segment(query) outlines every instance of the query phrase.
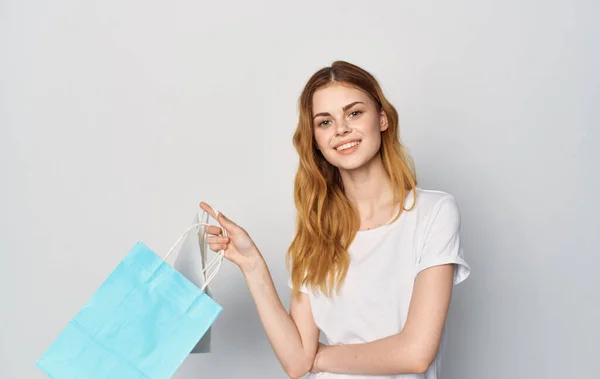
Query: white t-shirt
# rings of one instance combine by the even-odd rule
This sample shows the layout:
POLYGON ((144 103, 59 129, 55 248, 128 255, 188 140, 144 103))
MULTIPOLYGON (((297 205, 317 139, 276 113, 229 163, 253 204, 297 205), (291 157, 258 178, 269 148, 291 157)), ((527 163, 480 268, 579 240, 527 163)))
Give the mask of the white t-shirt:
MULTIPOLYGON (((412 210, 404 212, 395 222, 367 231, 359 231, 349 250, 351 261, 346 278, 338 294, 334 293, 332 298, 301 288, 302 292, 309 294, 313 316, 317 326, 325 335, 329 345, 363 343, 383 338, 400 332, 406 321, 415 278, 419 272, 429 267, 451 263, 455 264, 454 285, 460 283, 470 275, 470 268, 464 259, 459 235, 460 225, 460 214, 454 197, 448 193, 417 188, 417 204, 412 210)), ((389 379, 439 379, 441 348, 427 372, 421 375, 373 376, 344 375, 328 373, 308 374, 306 378, 331 379, 361 379, 366 378, 389 379)), ((411 191, 406 199, 405 209, 413 204, 414 197, 411 191)), ((442 347, 445 340, 445 331, 442 338, 442 347)))

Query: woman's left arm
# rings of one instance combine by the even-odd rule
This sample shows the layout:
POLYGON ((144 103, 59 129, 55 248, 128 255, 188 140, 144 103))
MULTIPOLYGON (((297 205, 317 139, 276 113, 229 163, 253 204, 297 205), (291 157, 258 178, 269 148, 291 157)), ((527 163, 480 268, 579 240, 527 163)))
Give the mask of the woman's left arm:
POLYGON ((452 293, 454 273, 454 264, 444 264, 428 268, 420 272, 416 277, 406 322, 401 333, 367 343, 332 346, 322 346, 316 355, 312 372, 323 372, 366 375, 392 375, 422 373, 427 370, 435 358, 439 347, 448 311, 452 293))

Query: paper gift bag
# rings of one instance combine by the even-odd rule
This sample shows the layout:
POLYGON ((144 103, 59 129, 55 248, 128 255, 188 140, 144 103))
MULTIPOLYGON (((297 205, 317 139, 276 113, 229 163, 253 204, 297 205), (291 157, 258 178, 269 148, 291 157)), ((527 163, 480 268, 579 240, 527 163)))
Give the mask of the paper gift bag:
POLYGON ((156 254, 141 242, 136 243, 125 257, 105 280, 84 306, 68 324, 35 364, 52 379, 166 379, 171 377, 221 313, 222 307, 204 292, 210 281, 214 278, 225 253, 220 251, 204 270, 211 273, 200 289, 165 261, 182 239, 203 225, 195 224, 188 228, 163 258, 156 254))

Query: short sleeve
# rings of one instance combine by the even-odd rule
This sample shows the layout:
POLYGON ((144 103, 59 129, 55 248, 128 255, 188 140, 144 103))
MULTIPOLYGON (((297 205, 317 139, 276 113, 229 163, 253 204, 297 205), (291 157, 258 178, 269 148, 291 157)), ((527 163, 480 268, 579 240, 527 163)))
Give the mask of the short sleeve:
MULTIPOLYGON (((308 290, 307 290, 306 286, 302 285, 299 290, 301 290, 299 291, 305 294, 308 294, 308 290)), ((289 277, 288 282, 288 287, 291 289, 293 289, 293 285, 292 282, 291 277, 289 277)))
POLYGON ((447 264, 455 264, 454 285, 458 284, 465 280, 470 274, 471 268, 464 258, 464 252, 461 243, 460 233, 461 219, 459 209, 453 196, 449 195, 441 200, 432 213, 431 217, 427 222, 419 258, 418 260, 416 274, 430 267, 447 264))

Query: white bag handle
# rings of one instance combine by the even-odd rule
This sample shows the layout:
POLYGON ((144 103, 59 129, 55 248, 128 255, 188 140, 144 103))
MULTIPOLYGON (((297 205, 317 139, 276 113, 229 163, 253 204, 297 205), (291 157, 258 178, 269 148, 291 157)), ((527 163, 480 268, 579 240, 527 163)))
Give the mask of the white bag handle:
MULTIPOLYGON (((204 283, 200 290, 204 291, 208 285, 214 278, 219 270, 224 257, 224 249, 218 252, 216 257, 207 265, 203 258, 204 269, 202 271, 205 278, 204 283)), ((204 227, 208 226, 208 213, 203 210, 201 219, 199 218, 200 222, 190 225, 168 251, 163 260, 166 261, 168 258, 176 248, 179 243, 192 231, 200 227, 204 227), (203 221, 205 217, 206 221, 203 221)), ((204 239, 202 242, 201 253, 204 254, 202 250, 206 250, 207 243, 204 239)), ((223 236, 227 236, 227 231, 223 228, 221 228, 223 232, 223 236)), ((213 210, 218 218, 219 212, 213 208, 213 210)))

